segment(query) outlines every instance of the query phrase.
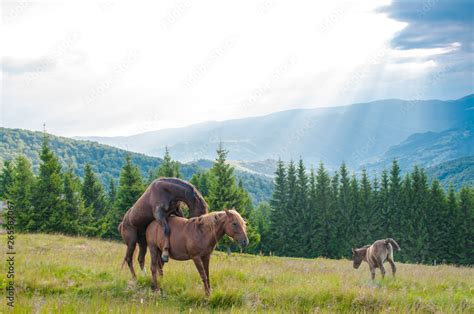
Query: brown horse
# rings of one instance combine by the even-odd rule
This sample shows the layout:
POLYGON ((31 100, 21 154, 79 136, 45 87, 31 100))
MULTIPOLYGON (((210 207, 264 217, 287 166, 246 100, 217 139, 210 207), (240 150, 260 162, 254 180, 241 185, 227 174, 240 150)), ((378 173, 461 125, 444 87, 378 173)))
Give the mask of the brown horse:
POLYGON ((372 280, 375 279, 375 270, 377 267, 381 269, 382 278, 384 278, 386 272, 383 264, 386 260, 390 263, 393 277, 395 277, 396 269, 393 257, 393 249, 399 251, 400 247, 396 241, 388 237, 387 239, 375 241, 372 245, 367 245, 361 248, 356 249, 352 249, 353 268, 357 269, 363 261, 366 261, 369 265, 372 280))
MULTIPOLYGON (((188 219, 174 216, 170 217, 168 221, 172 231, 170 237, 170 258, 177 260, 187 260, 192 259, 202 279, 206 295, 210 295, 209 268, 210 256, 219 240, 226 234, 236 241, 242 246, 246 246, 249 242, 246 232, 246 224, 238 212, 232 209, 218 212, 213 212, 197 218, 188 219)), ((154 220, 148 227, 146 231, 146 239, 150 250, 151 258, 151 267, 153 287, 154 290, 160 291, 156 276, 157 269, 161 277, 163 274, 163 264, 159 257, 165 244, 163 236, 162 226, 154 220)))
POLYGON ((143 271, 147 245, 145 235, 147 226, 154 220, 158 221, 163 227, 163 235, 164 242, 162 259, 165 263, 168 259, 169 238, 170 230, 167 219, 171 214, 183 216, 179 206, 180 202, 185 203, 189 209, 190 217, 196 217, 208 212, 208 206, 204 199, 197 189, 191 184, 183 180, 175 178, 161 178, 152 182, 147 189, 131 208, 126 212, 121 223, 119 224, 118 229, 127 247, 126 253, 123 263, 127 262, 131 273, 134 279, 136 277, 133 265, 133 254, 138 241, 139 251, 138 260, 141 268, 143 271))

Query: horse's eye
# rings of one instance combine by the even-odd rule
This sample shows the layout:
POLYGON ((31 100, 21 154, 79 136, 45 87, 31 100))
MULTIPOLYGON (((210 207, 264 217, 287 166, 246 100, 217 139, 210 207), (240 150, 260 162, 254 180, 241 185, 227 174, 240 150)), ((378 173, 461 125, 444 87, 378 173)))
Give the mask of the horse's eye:
POLYGON ((236 224, 238 223, 234 222, 231 224, 235 227, 238 225, 236 224))

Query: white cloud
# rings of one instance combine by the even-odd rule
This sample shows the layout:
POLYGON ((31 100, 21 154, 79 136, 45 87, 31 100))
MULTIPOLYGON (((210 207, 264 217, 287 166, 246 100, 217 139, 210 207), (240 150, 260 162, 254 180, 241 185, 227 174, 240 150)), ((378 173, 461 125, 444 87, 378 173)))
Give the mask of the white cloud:
MULTIPOLYGON (((374 89, 373 73, 387 70, 389 81, 406 69, 391 66, 394 60, 412 57, 434 57, 456 47, 400 52, 390 51, 387 58, 374 63, 369 56, 378 51, 406 25, 374 12, 375 7, 385 4, 378 1, 338 1, 323 3, 312 1, 285 2, 276 0, 227 2, 217 1, 185 1, 165 1, 141 3, 115 1, 99 2, 78 1, 42 3, 26 7, 11 15, 1 29, 3 63, 2 113, 1 124, 5 126, 40 129, 44 121, 51 132, 66 135, 111 135, 128 134, 169 127, 174 127, 207 120, 236 118, 298 107, 338 105, 372 98, 368 91, 374 89), (49 60, 47 69, 33 68, 33 74, 19 71, 13 75, 8 65, 14 64, 19 69, 31 68, 31 60, 49 60), (348 93, 340 92, 349 80, 353 86, 348 93), (132 62, 125 62, 131 51, 137 56, 132 62), (284 70, 279 69, 290 59, 295 61, 284 70), (233 43, 227 46, 230 37, 233 43)), ((421 74, 432 64, 425 60, 420 67, 409 67, 421 74)), ((383 84, 384 78, 378 77, 378 83, 383 84)))

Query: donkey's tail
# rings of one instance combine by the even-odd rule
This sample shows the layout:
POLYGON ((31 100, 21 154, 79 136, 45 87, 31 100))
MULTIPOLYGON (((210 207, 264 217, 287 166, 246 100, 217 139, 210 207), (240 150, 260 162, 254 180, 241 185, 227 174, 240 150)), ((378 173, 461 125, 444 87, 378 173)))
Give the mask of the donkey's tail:
POLYGON ((386 244, 389 244, 389 242, 396 251, 400 251, 401 249, 397 242, 393 239, 392 238, 388 238, 385 240, 386 244))

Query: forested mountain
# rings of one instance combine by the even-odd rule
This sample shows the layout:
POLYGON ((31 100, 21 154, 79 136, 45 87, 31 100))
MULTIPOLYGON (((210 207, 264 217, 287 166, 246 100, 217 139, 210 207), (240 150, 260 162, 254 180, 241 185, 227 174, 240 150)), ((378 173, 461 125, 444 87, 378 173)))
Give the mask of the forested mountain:
POLYGON ((414 133, 437 132, 459 127, 470 121, 474 121, 474 94, 457 100, 447 101, 434 100, 410 101, 391 99, 340 107, 292 110, 274 113, 265 116, 216 122, 207 122, 180 128, 160 130, 126 137, 90 137, 91 140, 156 156, 162 156, 165 146, 168 146, 177 160, 186 161, 201 159, 212 159, 218 143, 221 140, 230 151, 229 160, 258 161, 272 159, 295 160, 303 156, 307 164, 316 164, 323 161, 330 170, 335 169, 344 161, 350 168, 355 169, 365 164, 377 162, 389 148, 402 142, 414 133))
POLYGON ((425 167, 432 167, 445 162, 468 156, 474 156, 474 120, 466 123, 459 127, 445 130, 441 132, 433 132, 417 133, 410 136, 400 144, 390 147, 383 156, 380 161, 374 164, 367 165, 369 169, 372 168, 377 169, 389 167, 394 158, 398 160, 402 169, 409 170, 414 164, 425 167))
MULTIPOLYGON (((61 165, 64 169, 71 167, 78 176, 84 177, 85 164, 90 164, 93 171, 97 173, 103 184, 108 184, 109 178, 118 179, 122 167, 125 161, 125 156, 130 154, 132 161, 139 169, 143 177, 147 177, 149 173, 159 167, 163 162, 162 158, 147 156, 143 154, 129 152, 125 150, 89 141, 72 139, 53 135, 49 135, 49 144, 52 150, 59 158, 61 165)), ((23 154, 32 162, 33 170, 37 173, 39 166, 39 154, 43 139, 43 133, 25 130, 16 129, 0 128, 0 163, 6 160, 11 160, 18 156, 23 154)), ((272 180, 266 176, 249 173, 238 169, 235 176, 242 181, 243 186, 248 190, 254 202, 258 203, 269 199, 272 192, 272 180)), ((210 168, 214 162, 207 160, 203 160, 188 164, 180 162, 180 169, 185 179, 190 179, 194 173, 210 168)))
POLYGON ((474 186, 474 156, 470 156, 457 159, 442 163, 430 168, 427 168, 427 173, 429 177, 433 179, 435 178, 439 180, 443 186, 443 187, 448 188, 451 184, 458 191, 462 185, 469 186, 474 186))

